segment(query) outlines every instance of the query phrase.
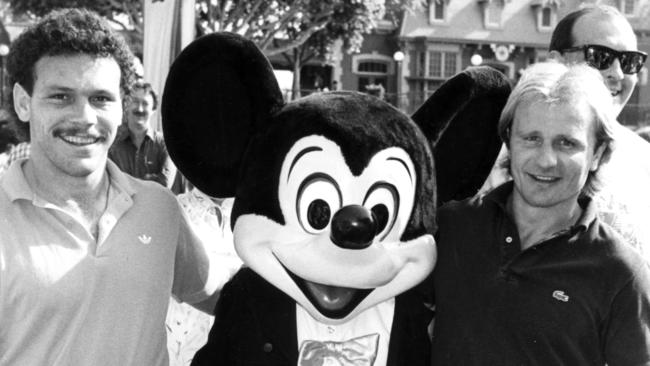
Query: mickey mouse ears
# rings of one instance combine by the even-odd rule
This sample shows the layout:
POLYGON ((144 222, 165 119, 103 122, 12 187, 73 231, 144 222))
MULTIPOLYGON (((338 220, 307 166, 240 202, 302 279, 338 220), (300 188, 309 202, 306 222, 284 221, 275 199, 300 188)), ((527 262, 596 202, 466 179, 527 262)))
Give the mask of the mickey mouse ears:
POLYGON ((234 34, 221 33, 207 35, 196 40, 183 50, 171 66, 164 90, 161 107, 163 131, 170 156, 186 177, 201 191, 214 196, 234 196, 235 188, 234 179, 220 179, 237 175, 239 165, 251 135, 258 130, 258 125, 268 122, 267 117, 283 104, 283 99, 271 66, 267 59, 252 42, 234 34))
POLYGON ((505 75, 496 69, 486 66, 468 68, 447 81, 413 114, 412 118, 420 127, 430 141, 436 167, 438 202, 442 204, 447 201, 463 199, 474 195, 482 185, 489 174, 502 144, 497 132, 499 117, 510 93, 511 87, 505 75))
MULTIPOLYGON (((261 131, 271 115, 285 105, 270 63, 254 43, 236 34, 215 33, 197 39, 182 51, 171 67, 164 90, 161 109, 164 134, 169 154, 183 174, 205 193, 219 197, 235 196, 236 177, 248 143, 256 132, 261 131)), ((444 83, 412 117, 430 141, 436 165, 439 203, 471 196, 480 188, 491 169, 501 145, 497 132, 497 122, 511 89, 505 75, 489 67, 468 68, 444 83)))

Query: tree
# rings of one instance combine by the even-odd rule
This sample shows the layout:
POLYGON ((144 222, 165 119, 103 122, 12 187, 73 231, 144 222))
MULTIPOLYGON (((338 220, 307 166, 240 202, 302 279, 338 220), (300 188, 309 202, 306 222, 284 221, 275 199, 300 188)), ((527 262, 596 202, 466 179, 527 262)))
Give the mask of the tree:
POLYGON ((326 63, 332 53, 332 48, 337 40, 341 40, 343 50, 349 53, 359 52, 364 39, 364 35, 371 31, 376 21, 387 18, 397 23, 396 19, 403 11, 412 9, 419 2, 402 0, 370 1, 356 0, 358 1, 331 1, 325 4, 321 1, 318 5, 328 7, 332 10, 325 25, 317 29, 312 28, 303 22, 297 22, 289 25, 283 37, 273 39, 273 44, 277 46, 283 43, 295 45, 290 49, 281 53, 293 69, 292 98, 300 97, 300 76, 302 67, 313 59, 319 59, 326 63), (297 45, 304 35, 308 34, 307 40, 297 45), (311 33, 306 31, 312 29, 311 33))
MULTIPOLYGON (((254 41, 266 56, 270 56, 290 51, 304 44, 316 33, 326 28, 328 33, 332 33, 343 37, 345 42, 354 45, 360 44, 363 39, 359 35, 369 30, 373 20, 381 18, 386 12, 394 14, 403 9, 412 7, 419 0, 218 0, 197 0, 197 20, 199 35, 220 31, 234 32, 254 41)), ((330 38, 321 34, 318 39, 330 38)))
POLYGON ((128 37, 131 45, 136 52, 142 49, 143 29, 143 4, 142 0, 6 0, 9 4, 14 15, 35 18, 43 16, 53 9, 59 8, 76 7, 82 7, 96 12, 123 30, 128 37))

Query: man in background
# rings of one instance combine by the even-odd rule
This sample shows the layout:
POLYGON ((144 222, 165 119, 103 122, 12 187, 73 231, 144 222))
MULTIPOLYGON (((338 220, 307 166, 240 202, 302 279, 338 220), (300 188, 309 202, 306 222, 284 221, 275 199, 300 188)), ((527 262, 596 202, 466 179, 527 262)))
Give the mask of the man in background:
POLYGON ((151 128, 150 121, 158 105, 158 99, 156 94, 149 83, 138 81, 133 87, 132 93, 126 102, 126 125, 128 131, 121 140, 116 141, 109 151, 109 157, 121 170, 134 177, 142 179, 155 181, 168 188, 172 186, 176 172, 176 168, 170 158, 165 145, 162 133, 151 128))
MULTIPOLYGON (((638 74, 648 56, 638 51, 636 35, 627 19, 614 7, 599 5, 586 7, 569 14, 559 22, 552 36, 550 44, 550 54, 552 58, 567 64, 584 63, 600 71, 606 85, 612 96, 616 113, 619 114, 630 98, 638 80, 638 74)), ((647 221, 650 216, 650 196, 648 190, 650 181, 650 145, 632 130, 616 122, 614 130, 617 142, 616 148, 609 163, 602 171, 602 190, 595 198, 602 220, 616 229, 631 245, 640 250, 647 260, 650 261, 650 226, 647 221)))

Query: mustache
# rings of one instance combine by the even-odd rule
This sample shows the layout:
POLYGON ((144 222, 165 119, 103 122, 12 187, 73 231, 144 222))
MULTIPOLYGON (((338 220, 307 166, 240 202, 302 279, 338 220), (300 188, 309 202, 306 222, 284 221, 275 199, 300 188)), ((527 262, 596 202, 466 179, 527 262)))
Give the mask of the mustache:
POLYGON ((97 138, 105 138, 107 133, 100 131, 92 131, 86 128, 79 126, 67 126, 65 127, 59 127, 53 130, 52 134, 56 137, 62 136, 81 135, 85 135, 97 138))

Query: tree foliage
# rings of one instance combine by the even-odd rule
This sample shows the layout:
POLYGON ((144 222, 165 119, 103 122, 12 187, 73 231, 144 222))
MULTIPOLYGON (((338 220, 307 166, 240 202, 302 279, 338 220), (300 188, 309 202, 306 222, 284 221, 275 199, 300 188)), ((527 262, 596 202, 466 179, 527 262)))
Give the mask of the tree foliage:
POLYGON ((411 10, 423 0, 232 0, 197 0, 197 22, 199 35, 219 31, 228 31, 240 34, 254 41, 267 56, 281 54, 292 67, 294 76, 292 97, 300 97, 300 71, 303 65, 315 58, 326 60, 336 40, 341 40, 345 51, 356 52, 361 48, 365 34, 369 33, 377 20, 388 18, 395 21, 401 12, 411 10))
MULTIPOLYGON (((363 40, 363 34, 369 32, 374 21, 383 17, 387 11, 392 14, 409 7, 418 2, 413 0, 208 0, 197 0, 197 21, 200 33, 204 34, 216 31, 228 31, 240 34, 254 41, 267 56, 283 53, 305 44, 309 39, 322 41, 342 38, 346 49, 354 50, 359 48, 363 40)), ((324 46, 329 42, 318 42, 324 46)))
POLYGON ((57 8, 81 7, 95 11, 99 14, 120 27, 125 30, 133 31, 141 36, 143 32, 142 0, 7 0, 14 14, 19 16, 40 17, 57 8))

